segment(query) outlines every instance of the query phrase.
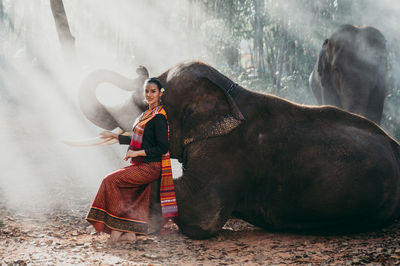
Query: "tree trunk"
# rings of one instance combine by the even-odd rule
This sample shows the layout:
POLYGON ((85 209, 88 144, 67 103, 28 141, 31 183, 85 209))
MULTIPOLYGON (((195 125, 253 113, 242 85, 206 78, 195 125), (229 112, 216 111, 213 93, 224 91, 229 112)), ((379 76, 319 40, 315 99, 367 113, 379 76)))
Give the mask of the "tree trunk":
POLYGON ((285 45, 286 47, 285 41, 284 41, 281 46, 281 48, 279 54, 279 61, 278 59, 279 65, 276 77, 276 84, 275 93, 276 95, 280 95, 281 85, 282 74, 284 61, 285 58, 284 57, 285 45))
MULTIPOLYGON (((251 66, 255 66, 254 50, 253 49, 250 43, 248 46, 250 54, 251 66)), ((256 72, 255 74, 255 68, 252 74, 255 76, 256 72)))
POLYGON ((189 0, 188 3, 188 9, 187 26, 187 38, 190 49, 192 49, 193 45, 193 29, 194 25, 193 24, 194 9, 194 5, 193 1, 195 0, 189 0))
POLYGON ((0 0, 0 23, 3 23, 4 19, 4 9, 3 2, 4 1, 0 0))
POLYGON ((280 34, 281 43, 280 50, 278 60, 278 64, 279 64, 278 68, 276 90, 276 95, 280 95, 281 85, 281 81, 283 74, 283 67, 285 63, 285 51, 286 51, 289 44, 288 41, 288 35, 287 31, 288 29, 287 18, 286 20, 284 16, 282 16, 281 21, 282 29, 281 27, 280 34))
POLYGON ((71 59, 71 55, 74 59, 75 55, 75 39, 71 33, 68 22, 66 14, 62 0, 50 0, 51 9, 52 11, 56 26, 56 28, 61 46, 65 54, 66 58, 71 59))
POLYGON ((276 58, 275 60, 276 56, 274 53, 274 50, 272 46, 267 44, 266 50, 267 54, 267 62, 269 70, 269 73, 273 83, 274 87, 275 87, 277 83, 276 76, 277 69, 276 58))
POLYGON ((255 30, 255 38, 257 49, 257 55, 258 59, 257 66, 257 70, 259 78, 261 78, 265 77, 264 53, 263 44, 263 38, 264 32, 263 28, 264 26, 262 13, 264 9, 264 0, 254 0, 255 14, 255 20, 254 24, 255 30))
MULTIPOLYGON (((237 71, 238 69, 239 52, 238 51, 237 42, 233 37, 232 40, 230 44, 227 48, 227 58, 228 64, 232 70, 237 71)), ((231 36, 234 37, 233 34, 233 29, 235 25, 234 17, 235 15, 235 11, 234 0, 230 0, 225 2, 228 6, 228 15, 227 19, 229 28, 230 33, 231 31, 231 36)))
MULTIPOLYGON (((15 23, 14 23, 16 16, 16 9, 14 4, 12 5, 11 5, 9 10, 8 11, 6 15, 7 15, 7 23, 8 21, 10 31, 13 32, 16 30, 15 23)), ((19 36, 20 35, 16 34, 16 38, 19 38, 19 36)))
POLYGON ((218 17, 222 16, 221 15, 221 11, 220 13, 221 10, 219 0, 215 0, 214 5, 214 14, 218 17))
MULTIPOLYGON (((252 60, 252 64, 254 68, 254 76, 257 76, 258 70, 258 54, 257 50, 258 52, 256 37, 254 37, 253 40, 252 45, 253 43, 253 49, 252 49, 253 51, 252 56, 253 54, 252 60)), ((255 25, 254 28, 255 30, 255 25)))

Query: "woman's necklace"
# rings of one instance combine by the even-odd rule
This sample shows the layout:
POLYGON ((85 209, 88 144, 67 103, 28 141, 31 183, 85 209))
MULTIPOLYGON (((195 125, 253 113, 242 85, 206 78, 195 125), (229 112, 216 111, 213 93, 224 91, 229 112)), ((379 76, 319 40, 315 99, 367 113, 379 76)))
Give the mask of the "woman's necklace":
POLYGON ((153 107, 149 106, 148 110, 152 110, 158 107, 159 106, 161 105, 156 105, 153 107))

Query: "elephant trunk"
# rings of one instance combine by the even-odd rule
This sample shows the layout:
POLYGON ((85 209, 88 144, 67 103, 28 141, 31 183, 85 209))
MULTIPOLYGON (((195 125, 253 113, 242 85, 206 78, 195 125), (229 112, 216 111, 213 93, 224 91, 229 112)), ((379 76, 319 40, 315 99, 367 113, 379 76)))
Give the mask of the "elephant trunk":
POLYGON ((322 98, 320 84, 321 84, 320 81, 318 74, 319 73, 315 73, 316 71, 316 67, 311 73, 309 77, 309 87, 313 93, 319 105, 323 105, 322 98))
MULTIPOLYGON (((108 130, 112 130, 118 127, 126 130, 133 124, 125 123, 121 123, 120 116, 122 111, 127 110, 126 106, 128 105, 133 106, 138 105, 135 109, 142 109, 141 93, 140 92, 144 82, 148 77, 148 73, 146 69, 139 68, 137 71, 139 77, 135 79, 129 79, 115 72, 107 70, 97 70, 88 75, 83 81, 79 90, 79 104, 83 113, 91 122, 100 127, 108 130), (110 83, 124 90, 133 91, 132 97, 122 106, 117 108, 104 106, 96 97, 96 89, 98 85, 105 82, 110 83)), ((135 114, 131 114, 132 117, 135 114)))

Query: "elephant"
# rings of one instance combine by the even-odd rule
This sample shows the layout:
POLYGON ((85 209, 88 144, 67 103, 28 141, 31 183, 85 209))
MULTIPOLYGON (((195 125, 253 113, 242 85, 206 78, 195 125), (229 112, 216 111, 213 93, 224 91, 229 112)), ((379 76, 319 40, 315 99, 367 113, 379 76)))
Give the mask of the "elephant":
POLYGON ((389 91, 387 54, 385 37, 378 29, 369 26, 365 27, 358 27, 346 24, 339 27, 329 38, 324 41, 314 68, 309 78, 309 85, 319 105, 332 105, 363 116, 368 118, 380 125, 383 109, 384 101, 389 91))
POLYGON ((143 66, 139 66, 136 70, 138 77, 131 79, 125 77, 113 71, 102 69, 97 70, 89 74, 83 81, 79 90, 79 105, 81 110, 86 117, 96 125, 102 128, 109 130, 120 128, 124 131, 127 131, 131 130, 132 122, 131 120, 133 115, 141 113, 142 109, 146 108, 143 93, 141 88, 144 82, 149 76, 148 70, 143 66), (113 107, 107 107, 100 103, 96 96, 96 87, 102 83, 110 83, 124 90, 133 92, 124 105, 113 107))
MULTIPOLYGON (((158 76, 165 89, 162 100, 170 128, 170 156, 182 162, 183 174, 174 179, 178 208, 178 215, 176 222, 183 233, 191 238, 202 239, 215 235, 230 217, 236 217, 268 230, 332 230, 337 231, 366 229, 386 225, 398 217, 400 212, 400 153, 399 144, 376 124, 367 119, 332 106, 309 106, 297 104, 279 97, 249 90, 235 83, 214 68, 202 62, 193 61, 180 63, 158 76)), ((152 201, 156 200, 157 184, 153 188, 152 201)), ((92 120, 96 125, 102 122, 92 120)))

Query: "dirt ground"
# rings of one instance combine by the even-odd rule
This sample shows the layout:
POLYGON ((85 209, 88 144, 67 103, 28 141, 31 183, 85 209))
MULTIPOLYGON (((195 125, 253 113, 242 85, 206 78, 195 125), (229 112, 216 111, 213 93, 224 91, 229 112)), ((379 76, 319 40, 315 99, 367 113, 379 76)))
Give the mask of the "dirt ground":
POLYGON ((32 265, 55 264, 59 265, 74 264, 97 265, 150 265, 154 264, 173 265, 179 264, 190 265, 244 265, 260 265, 305 264, 318 265, 322 264, 337 265, 363 264, 376 265, 389 265, 400 264, 400 222, 395 223, 388 227, 373 232, 336 236, 322 236, 288 233, 268 232, 236 219, 229 220, 222 230, 213 238, 206 240, 192 240, 180 233, 174 224, 171 228, 172 233, 165 235, 151 235, 141 238, 135 243, 123 243, 112 245, 106 244, 107 235, 94 233, 93 228, 84 220, 88 206, 82 205, 78 208, 72 208, 65 210, 56 209, 45 214, 33 211, 29 213, 13 211, 0 206, 0 265, 32 265))

